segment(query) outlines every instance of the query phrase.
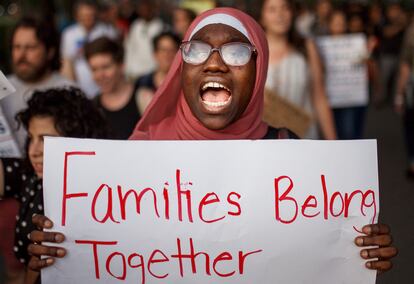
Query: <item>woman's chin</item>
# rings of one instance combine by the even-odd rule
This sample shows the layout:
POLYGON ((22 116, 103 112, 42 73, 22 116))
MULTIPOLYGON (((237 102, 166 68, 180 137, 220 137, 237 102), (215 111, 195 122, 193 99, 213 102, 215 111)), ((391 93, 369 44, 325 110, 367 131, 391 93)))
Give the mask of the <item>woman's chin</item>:
POLYGON ((199 121, 207 128, 211 130, 220 130, 224 129, 232 123, 232 120, 226 117, 217 115, 215 116, 209 117, 199 118, 199 121))
POLYGON ((38 178, 42 178, 43 176, 43 165, 39 163, 35 164, 32 164, 32 166, 36 175, 38 178))

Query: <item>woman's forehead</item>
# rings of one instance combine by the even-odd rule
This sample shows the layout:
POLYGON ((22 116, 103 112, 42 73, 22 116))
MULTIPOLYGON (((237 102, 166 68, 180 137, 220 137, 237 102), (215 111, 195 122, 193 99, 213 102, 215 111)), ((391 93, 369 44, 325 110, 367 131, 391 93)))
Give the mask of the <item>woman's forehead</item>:
POLYGON ((250 43, 249 39, 242 33, 236 29, 230 26, 223 24, 209 24, 204 27, 194 34, 195 35, 191 38, 195 40, 210 41, 218 39, 224 42, 241 42, 250 43))

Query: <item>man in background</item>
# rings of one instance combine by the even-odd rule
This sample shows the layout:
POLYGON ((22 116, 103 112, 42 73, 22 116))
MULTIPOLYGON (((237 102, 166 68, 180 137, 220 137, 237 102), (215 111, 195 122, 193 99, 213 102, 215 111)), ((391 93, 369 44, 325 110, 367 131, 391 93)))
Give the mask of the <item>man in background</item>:
POLYGON ((95 2, 90 0, 80 0, 75 3, 74 11, 76 22, 63 31, 61 44, 62 64, 61 74, 66 77, 77 82, 80 88, 86 93, 89 98, 92 98, 98 94, 99 90, 92 77, 91 72, 85 58, 83 49, 85 44, 103 36, 113 39, 118 38, 118 33, 112 25, 101 23, 97 21, 97 15, 98 11, 95 2))
POLYGON ((18 127, 15 117, 16 113, 27 107, 27 102, 30 98, 34 90, 40 90, 68 85, 73 85, 73 83, 60 75, 58 71, 60 67, 59 52, 59 38, 58 34, 51 23, 44 20, 33 17, 25 17, 17 23, 13 31, 11 39, 11 51, 12 67, 13 73, 8 78, 11 84, 16 88, 16 92, 8 96, 0 101, 1 108, 14 136, 21 151, 23 154, 26 138, 26 134, 23 129, 18 127))
POLYGON ((129 34, 125 40, 125 57, 124 61, 127 75, 130 79, 135 80, 139 77, 155 69, 156 65, 153 54, 152 40, 163 30, 164 25, 161 19, 155 16, 155 12, 154 4, 147 0, 141 0, 138 5, 138 12, 139 18, 133 22, 129 34))

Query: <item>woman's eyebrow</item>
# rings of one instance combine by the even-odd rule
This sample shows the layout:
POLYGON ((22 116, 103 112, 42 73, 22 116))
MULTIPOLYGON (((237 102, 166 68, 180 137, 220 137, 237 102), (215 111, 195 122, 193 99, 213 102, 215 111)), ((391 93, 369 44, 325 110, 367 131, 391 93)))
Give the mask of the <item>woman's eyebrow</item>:
POLYGON ((242 41, 246 40, 242 37, 235 35, 236 36, 232 36, 228 38, 228 41, 234 42, 237 41, 242 41))

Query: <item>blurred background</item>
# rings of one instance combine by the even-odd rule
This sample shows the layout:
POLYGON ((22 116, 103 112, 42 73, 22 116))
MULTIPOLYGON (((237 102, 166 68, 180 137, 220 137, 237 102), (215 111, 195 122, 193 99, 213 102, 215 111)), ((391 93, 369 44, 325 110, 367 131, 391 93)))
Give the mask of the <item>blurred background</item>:
MULTIPOLYGON (((271 55, 267 88, 281 98, 285 110, 292 108, 303 115, 303 120, 296 125, 282 125, 296 130, 303 138, 334 139, 355 139, 366 138, 378 140, 381 201, 380 221, 391 225, 396 246, 400 252, 394 262, 394 267, 391 271, 378 276, 377 283, 413 283, 414 229, 414 163, 413 150, 414 120, 413 116, 414 70, 414 0, 398 1, 338 1, 321 0, 307 1, 269 1, 237 0, 185 0, 180 1, 154 0, 150 1, 126 0, 87 1, 96 3, 96 18, 92 21, 105 24, 115 35, 125 48, 125 57, 135 64, 131 66, 125 61, 125 76, 128 82, 143 84, 142 76, 155 68, 162 78, 163 68, 154 54, 154 62, 148 62, 148 69, 137 69, 142 65, 138 58, 149 56, 132 53, 139 39, 133 37, 134 25, 138 27, 139 19, 149 23, 155 19, 161 23, 158 32, 171 31, 177 35, 178 41, 175 52, 189 22, 181 21, 177 8, 184 8, 196 14, 216 6, 231 6, 245 11, 260 21, 268 37, 271 55), (332 99, 342 94, 334 93, 340 89, 344 92, 362 93, 353 101, 339 102, 332 99), (289 97, 291 93, 305 99, 309 103, 293 106, 296 100, 289 97), (307 112, 313 113, 314 121, 308 123, 307 112), (291 64, 298 66, 303 63, 304 69, 291 69, 291 64), (302 86, 301 75, 311 81, 302 86), (329 106, 319 101, 326 96, 329 100, 329 106), (350 44, 344 47, 337 45, 345 40, 350 44), (286 16, 287 21, 280 23, 276 19, 286 16), (340 62, 333 59, 342 56, 347 58, 340 62), (310 131, 312 122, 315 126, 314 133, 310 131), (294 49, 291 57, 283 57, 294 49), (340 84, 349 79, 346 87, 340 84), (341 77, 345 72, 349 77, 341 77)), ((14 73, 11 45, 14 27, 24 15, 35 14, 44 19, 61 34, 74 25, 82 25, 75 1, 55 0, 0 0, 0 69, 6 76, 14 73)), ((22 283, 18 264, 10 264, 1 257, 0 283, 22 283)), ((92 99, 98 91, 105 93, 102 86, 83 86, 78 77, 72 75, 75 62, 69 62, 69 71, 61 70, 62 75, 78 84, 92 99)), ((154 94, 143 92, 140 109, 141 114, 154 94)), ((13 225, 6 226, 0 222, 0 236, 13 225)), ((64 56, 66 44, 62 38, 60 47, 64 56)), ((269 123, 278 119, 269 114, 269 123)), ((6 211, 0 206, 0 216, 6 211)), ((191 23, 191 13, 186 16, 191 23)), ((0 246, 0 253, 6 249, 0 246)), ((270 113, 278 113, 273 108, 270 113)), ((153 41, 155 35, 147 40, 153 41)))

